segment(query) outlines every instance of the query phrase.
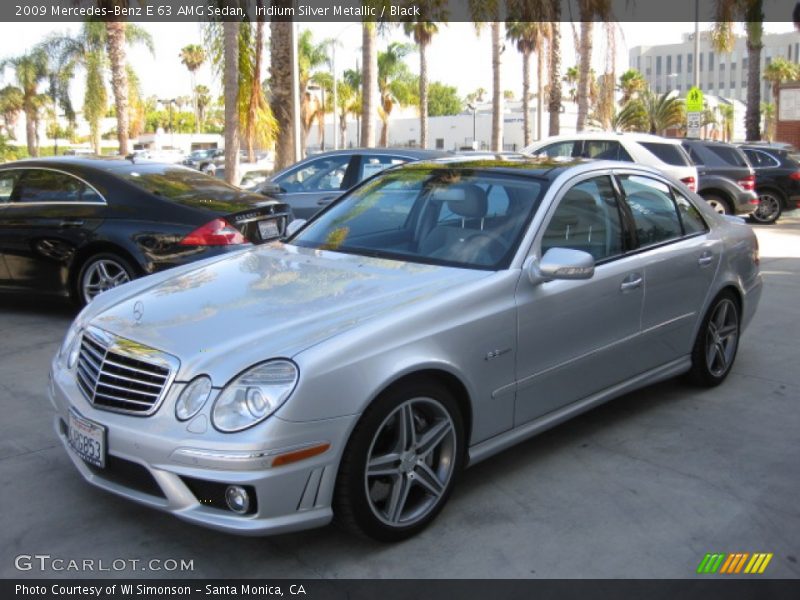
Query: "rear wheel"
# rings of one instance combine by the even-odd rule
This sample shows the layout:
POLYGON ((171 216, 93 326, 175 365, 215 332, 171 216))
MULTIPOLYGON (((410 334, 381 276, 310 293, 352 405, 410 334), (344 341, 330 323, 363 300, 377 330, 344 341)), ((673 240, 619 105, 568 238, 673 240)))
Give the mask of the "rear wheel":
POLYGON ((111 253, 101 253, 92 256, 84 263, 80 270, 77 281, 77 298, 81 305, 87 304, 99 294, 103 292, 128 282, 135 278, 136 272, 133 266, 125 259, 118 255, 111 253))
POLYGON ((721 384, 730 372, 737 353, 740 333, 740 317, 738 305, 733 292, 725 291, 715 299, 703 320, 695 342, 692 354, 692 365, 689 375, 691 380, 698 385, 712 387, 721 384))
POLYGON ((434 382, 420 382, 400 386, 383 395, 367 409, 353 433, 344 454, 338 475, 334 501, 334 510, 337 520, 347 528, 381 541, 398 541, 415 535, 434 519, 446 502, 462 464, 464 438, 462 422, 457 404, 447 389, 434 382))
POLYGON ((781 216, 782 210, 782 200, 776 193, 770 190, 758 191, 759 200, 759 204, 755 211, 750 215, 755 222, 762 224, 772 224, 781 216))
POLYGON ((728 215, 733 214, 732 208, 729 202, 725 199, 715 194, 704 195, 703 197, 713 210, 719 214, 728 215))

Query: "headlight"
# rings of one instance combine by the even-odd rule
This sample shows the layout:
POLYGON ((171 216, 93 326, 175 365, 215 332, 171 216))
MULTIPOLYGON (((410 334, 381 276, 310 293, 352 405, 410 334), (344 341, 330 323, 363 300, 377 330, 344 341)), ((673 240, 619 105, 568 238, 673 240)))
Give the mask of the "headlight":
POLYGON ((75 321, 68 331, 59 350, 58 357, 62 364, 66 363, 67 368, 72 369, 77 361, 80 349, 81 329, 75 321))
POLYGON ((79 357, 81 346, 81 334, 76 334, 71 344, 67 357, 67 369, 73 369, 76 365, 79 357))
POLYGON ((233 432, 245 429, 265 419, 284 403, 295 388, 299 375, 297 367, 291 361, 279 359, 256 365, 235 378, 227 385, 216 399, 212 412, 212 422, 217 429, 224 432, 233 432))
POLYGON ((212 384, 210 378, 206 376, 199 376, 190 382, 182 391, 176 403, 175 409, 175 413, 178 420, 183 421, 187 420, 194 416, 200 411, 207 400, 212 388, 212 384))

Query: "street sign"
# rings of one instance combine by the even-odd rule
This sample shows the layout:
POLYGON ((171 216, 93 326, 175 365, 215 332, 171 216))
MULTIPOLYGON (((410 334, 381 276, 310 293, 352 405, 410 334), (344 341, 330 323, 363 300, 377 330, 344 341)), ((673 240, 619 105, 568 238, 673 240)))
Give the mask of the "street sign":
POLYGON ((687 112, 687 137, 692 138, 699 138, 701 134, 702 112, 687 112))
POLYGON ((703 93, 698 87, 693 87, 687 92, 686 105, 686 109, 687 113, 703 112, 704 108, 703 102, 704 98, 703 93))

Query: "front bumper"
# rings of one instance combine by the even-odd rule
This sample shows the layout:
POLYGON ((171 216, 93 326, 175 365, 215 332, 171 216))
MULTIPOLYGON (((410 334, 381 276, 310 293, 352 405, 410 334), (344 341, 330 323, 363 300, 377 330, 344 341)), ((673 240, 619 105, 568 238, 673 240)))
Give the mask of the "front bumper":
POLYGON ((197 417, 183 424, 174 417, 174 403, 183 385, 174 383, 157 412, 149 418, 100 411, 88 402, 76 385, 74 375, 54 359, 50 375, 49 396, 56 410, 55 429, 75 467, 89 483, 138 503, 171 513, 183 520, 227 532, 245 535, 277 534, 325 525, 332 519, 331 503, 337 470, 342 450, 356 419, 352 416, 305 423, 288 422, 273 416, 254 428, 235 434, 221 434, 207 423, 212 397, 197 417), (107 466, 102 469, 84 462, 70 447, 67 438, 67 425, 70 411, 106 427, 107 466), (223 489, 228 485, 249 486, 255 493, 255 509, 252 514, 238 515, 198 491, 197 481, 205 484, 202 489, 223 489), (325 453, 302 461, 279 467, 270 467, 273 455, 323 441, 331 444, 325 453))

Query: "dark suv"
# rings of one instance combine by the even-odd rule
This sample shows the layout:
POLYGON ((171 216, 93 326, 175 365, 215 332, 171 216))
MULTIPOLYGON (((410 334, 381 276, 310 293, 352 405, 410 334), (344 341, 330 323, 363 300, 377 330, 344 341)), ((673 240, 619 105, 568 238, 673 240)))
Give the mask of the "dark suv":
POLYGON ((681 143, 697 168, 699 177, 697 193, 701 196, 718 212, 724 214, 750 214, 755 210, 759 202, 755 190, 755 176, 752 168, 743 152, 733 145, 721 142, 693 139, 684 139, 681 143))
POLYGON ((780 216, 783 211, 793 210, 800 207, 800 163, 797 155, 784 148, 762 145, 744 145, 740 146, 755 170, 756 182, 756 191, 759 197, 759 205, 752 215, 755 221, 766 224, 775 222, 780 216))

